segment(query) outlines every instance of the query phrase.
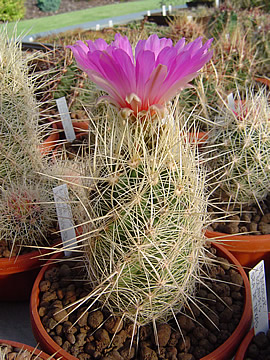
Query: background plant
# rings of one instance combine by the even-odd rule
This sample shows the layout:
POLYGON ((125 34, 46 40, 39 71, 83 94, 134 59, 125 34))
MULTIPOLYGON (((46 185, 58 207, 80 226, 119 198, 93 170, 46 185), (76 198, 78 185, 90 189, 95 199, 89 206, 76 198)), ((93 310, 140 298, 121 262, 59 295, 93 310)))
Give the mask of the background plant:
POLYGON ((41 155, 38 149, 38 145, 40 140, 38 134, 38 119, 39 115, 38 104, 35 97, 34 82, 34 78, 29 75, 28 58, 23 56, 20 43, 16 37, 15 31, 11 39, 8 37, 6 28, 4 25, 0 31, 0 55, 1 59, 0 68, 0 86, 1 90, 0 97, 0 137, 1 141, 0 164, 0 183, 8 181, 15 177, 27 172, 40 170, 41 164, 41 155))
POLYGON ((25 13, 24 0, 1 0, 0 7, 0 21, 13 21, 17 20, 22 19, 25 13))
POLYGON ((60 6, 61 2, 61 0, 37 0, 37 5, 40 10, 44 12, 54 12, 58 10, 60 6))
POLYGON ((30 64, 34 57, 39 57, 37 53, 29 56, 22 53, 20 38, 16 34, 16 28, 11 39, 7 33, 7 29, 4 25, 1 29, 0 42, 0 55, 1 59, 0 68, 0 149, 0 209, 0 238, 6 242, 8 248, 12 250, 15 244, 22 246, 48 242, 46 238, 54 224, 52 217, 51 202, 52 196, 49 190, 51 186, 50 181, 41 180, 41 173, 46 163, 39 150, 39 146, 42 139, 39 126, 39 103, 36 96, 40 89, 36 82, 38 75, 36 76, 32 73, 30 64))
POLYGON ((267 93, 262 90, 256 93, 252 88, 247 90, 245 98, 238 92, 235 104, 235 110, 231 109, 224 101, 223 108, 219 109, 208 138, 208 152, 206 152, 209 161, 212 186, 221 189, 226 195, 230 203, 240 205, 253 203, 257 204, 265 198, 269 191, 270 171, 269 154, 270 140, 270 128, 269 124, 270 112, 267 93))
POLYGON ((10 254, 13 254, 14 247, 29 246, 34 246, 47 245, 50 243, 47 237, 50 232, 54 230, 53 228, 55 220, 55 212, 53 203, 48 204, 48 199, 52 196, 46 192, 51 192, 51 189, 46 182, 43 181, 32 183, 28 180, 23 183, 21 179, 18 183, 14 182, 1 188, 0 191, 0 210, 1 214, 0 219, 0 239, 4 239, 9 245, 10 254))

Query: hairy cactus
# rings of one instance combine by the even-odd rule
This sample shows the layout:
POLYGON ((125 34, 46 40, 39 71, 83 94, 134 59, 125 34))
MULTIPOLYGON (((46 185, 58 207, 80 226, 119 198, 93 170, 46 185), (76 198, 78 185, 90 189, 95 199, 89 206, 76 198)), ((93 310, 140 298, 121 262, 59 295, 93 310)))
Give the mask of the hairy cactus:
POLYGON ((25 183, 15 183, 1 188, 0 197, 0 238, 4 239, 7 243, 11 251, 11 253, 15 245, 21 246, 42 245, 40 244, 46 245, 48 242, 47 236, 54 224, 55 220, 55 211, 53 203, 48 204, 48 196, 45 185, 41 183, 37 184, 25 183))
POLYGON ((200 266, 204 258, 204 238, 202 230, 205 223, 207 199, 205 194, 204 177, 197 164, 195 153, 195 147, 191 147, 178 125, 179 121, 171 121, 171 116, 164 122, 158 118, 154 119, 149 117, 125 120, 112 113, 95 123, 96 135, 94 157, 90 156, 88 167, 90 173, 87 179, 91 181, 88 198, 81 198, 89 216, 85 238, 85 248, 86 266, 95 290, 89 296, 97 297, 115 314, 120 313, 140 325, 153 321, 171 317, 174 310, 179 310, 192 299, 200 266))
POLYGON ((11 38, 8 36, 7 27, 3 26, 0 30, 0 150, 0 238, 7 242, 8 246, 13 249, 15 245, 24 246, 47 244, 47 236, 55 218, 52 214, 54 206, 50 204, 53 198, 50 179, 41 180, 41 174, 45 166, 39 147, 40 141, 39 118, 39 104, 36 98, 36 92, 40 90, 36 83, 37 77, 30 74, 29 62, 34 58, 22 53, 20 38, 16 36, 16 27, 11 38))
POLYGON ((232 109, 225 103, 215 120, 213 127, 208 136, 208 143, 209 145, 207 155, 211 168, 212 186, 218 186, 226 193, 231 203, 238 204, 244 204, 257 203, 265 198, 269 192, 270 184, 270 160, 269 156, 270 148, 270 108, 268 102, 267 94, 261 89, 257 94, 251 89, 246 91, 246 98, 242 102, 238 93, 238 101, 235 102, 235 110, 232 109))
POLYGON ((2 27, 0 31, 0 86, 1 90, 0 95, 0 184, 25 173, 35 170, 39 170, 41 165, 41 155, 38 149, 39 140, 37 131, 39 111, 34 92, 34 80, 29 74, 28 59, 23 55, 20 43, 14 34, 12 38, 9 38, 6 27, 2 27))

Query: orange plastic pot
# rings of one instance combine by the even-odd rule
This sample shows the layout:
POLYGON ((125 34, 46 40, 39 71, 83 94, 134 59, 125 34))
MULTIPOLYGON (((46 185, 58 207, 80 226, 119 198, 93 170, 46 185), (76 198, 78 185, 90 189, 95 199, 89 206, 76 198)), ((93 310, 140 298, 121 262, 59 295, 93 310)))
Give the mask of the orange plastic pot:
MULTIPOLYGON (((86 122, 72 122, 76 137, 76 139, 79 139, 84 136, 89 134, 89 124, 86 122)), ((57 157, 60 152, 63 145, 64 144, 66 143, 66 140, 64 140, 56 146, 54 147, 53 154, 53 158, 55 161, 57 157)), ((59 129, 63 129, 63 127, 62 122, 58 122, 57 125, 59 129)))
POLYGON ((57 126, 54 122, 50 125, 52 126, 52 130, 50 134, 43 142, 40 146, 40 150, 42 155, 44 156, 48 154, 54 149, 56 145, 59 140, 59 131, 57 126))
MULTIPOLYGON (((61 140, 61 130, 63 130, 62 120, 58 122, 55 122, 51 123, 52 127, 52 131, 51 133, 40 146, 40 151, 43 156, 47 155, 52 151, 56 152, 55 151, 55 149, 62 145, 65 141, 65 139, 61 140)), ((89 126, 90 125, 86 122, 81 121, 83 122, 72 122, 73 126, 76 136, 88 134, 89 126)))
POLYGON ((45 259, 45 255, 51 251, 49 250, 36 250, 29 253, 9 258, 0 258, 0 301, 24 301, 30 298, 32 288, 36 277, 39 272, 41 265, 44 264, 45 259))
POLYGON ((48 358, 52 359, 51 356, 36 348, 34 348, 28 345, 13 341, 0 339, 0 345, 9 345, 15 348, 20 348, 20 349, 29 351, 30 353, 35 355, 35 357, 37 357, 41 358, 45 360, 50 359, 48 358))
MULTIPOLYGON (((234 360, 244 360, 249 346, 250 345, 252 340, 254 336, 254 328, 252 328, 246 335, 240 345, 235 356, 234 360)), ((270 314, 269 312, 268 316, 269 322, 270 320, 270 314)))
MULTIPOLYGON (((86 121, 72 121, 72 123, 75 133, 78 133, 84 131, 88 131, 89 129, 89 123, 86 121)), ((63 130, 63 126, 62 121, 57 121, 56 124, 57 128, 63 130)))
MULTIPOLYGON (((245 302, 242 317, 238 325, 231 336, 218 348, 214 351, 200 360, 228 360, 232 357, 244 336, 250 328, 252 317, 251 298, 249 282, 246 274, 242 267, 232 254, 221 245, 213 244, 213 245, 217 250, 217 254, 229 260, 230 263, 234 264, 242 276, 244 281, 245 295, 245 302)), ((57 352, 59 356, 62 356, 62 360, 75 360, 76 358, 65 351, 57 344, 53 340, 45 330, 42 324, 38 313, 39 301, 39 296, 40 292, 39 287, 40 282, 43 280, 45 271, 49 268, 55 266, 55 259, 60 258, 62 254, 55 254, 41 270, 37 277, 32 290, 30 305, 30 315, 33 332, 36 339, 44 351, 50 354, 57 352)))
POLYGON ((243 267, 251 268, 255 266, 259 261, 264 260, 266 268, 270 268, 270 234, 266 235, 233 235, 212 231, 206 230, 205 234, 207 238, 214 239, 222 244, 228 250, 234 255, 243 267))
POLYGON ((188 135, 189 142, 192 144, 197 144, 199 148, 200 147, 203 146, 207 141, 208 137, 208 133, 206 132, 189 132, 188 135))

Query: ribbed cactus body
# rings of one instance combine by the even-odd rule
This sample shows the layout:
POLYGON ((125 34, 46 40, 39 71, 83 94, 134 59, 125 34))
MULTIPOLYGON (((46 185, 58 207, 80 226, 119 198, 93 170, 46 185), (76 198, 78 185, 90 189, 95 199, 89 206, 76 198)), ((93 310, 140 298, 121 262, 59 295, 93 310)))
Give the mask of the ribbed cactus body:
POLYGON ((206 199, 204 191, 204 175, 200 172, 195 156, 195 151, 187 142, 177 124, 150 119, 123 120, 116 117, 98 122, 95 148, 95 154, 90 166, 93 183, 88 204, 91 227, 86 246, 87 268, 95 287, 95 295, 100 295, 99 299, 114 313, 123 314, 136 323, 145 324, 153 320, 165 319, 171 316, 174 309, 178 310, 189 301, 193 294, 199 268, 204 252, 204 241, 202 230, 205 221, 206 207, 206 199))
POLYGON ((268 104, 267 96, 262 90, 256 94, 251 90, 247 90, 245 101, 238 101, 235 111, 227 107, 221 110, 220 114, 208 136, 209 151, 207 155, 211 158, 210 162, 214 184, 215 187, 218 183, 233 203, 240 204, 256 203, 264 199, 269 192, 270 184, 270 160, 269 156, 270 146, 270 108, 268 104))

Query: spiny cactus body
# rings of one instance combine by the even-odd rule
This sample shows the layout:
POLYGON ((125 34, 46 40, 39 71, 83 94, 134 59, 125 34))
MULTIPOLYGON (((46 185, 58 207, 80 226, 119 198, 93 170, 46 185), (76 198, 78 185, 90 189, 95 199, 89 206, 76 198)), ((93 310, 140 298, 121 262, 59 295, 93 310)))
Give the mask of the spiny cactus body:
POLYGON ((93 293, 88 296, 98 297, 114 314, 119 313, 138 324, 142 324, 171 317, 174 310, 179 310, 192 299, 200 265, 204 258, 204 239, 202 231, 206 215, 206 200, 203 174, 199 169, 195 156, 195 149, 191 147, 176 121, 165 120, 165 125, 161 119, 142 118, 124 120, 110 113, 108 117, 100 118, 96 124, 96 137, 94 159, 90 158, 88 166, 92 183, 88 199, 81 199, 89 213, 88 228, 85 247, 86 265, 90 278, 94 285, 93 293))
POLYGON ((218 183, 221 189, 226 193, 232 203, 239 204, 244 204, 257 203, 265 198, 269 192, 270 184, 270 160, 269 156, 270 148, 270 109, 266 93, 262 90, 255 94, 253 90, 247 90, 245 100, 241 101, 239 94, 235 110, 225 106, 221 110, 208 137, 209 150, 207 155, 210 159, 210 165, 213 172, 211 175, 215 187, 218 183))
POLYGON ((38 105, 35 98, 34 79, 29 75, 28 58, 23 55, 19 39, 15 35, 10 39, 7 32, 7 28, 4 25, 0 30, 0 86, 1 90, 0 95, 0 184, 29 171, 39 170, 41 165, 41 155, 38 149, 39 140, 37 131, 39 114, 38 105))
POLYGON ((48 204, 48 198, 50 198, 46 184, 38 183, 40 184, 23 183, 25 184, 16 183, 2 187, 0 194, 0 239, 4 239, 9 246, 10 251, 16 245, 22 246, 27 245, 27 246, 44 244, 44 245, 48 243, 47 235, 53 226, 55 219, 53 203, 48 204))

